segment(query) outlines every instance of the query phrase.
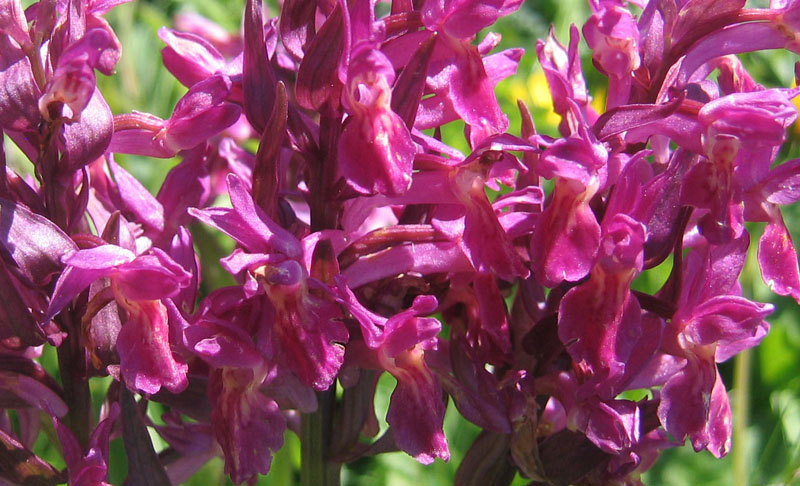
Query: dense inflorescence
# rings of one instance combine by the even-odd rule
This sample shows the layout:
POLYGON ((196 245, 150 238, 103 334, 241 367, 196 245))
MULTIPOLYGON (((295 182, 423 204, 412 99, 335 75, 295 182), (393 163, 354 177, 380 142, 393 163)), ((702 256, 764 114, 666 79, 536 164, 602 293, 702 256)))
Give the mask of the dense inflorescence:
MULTIPOLYGON (((113 115, 96 85, 95 70, 110 76, 121 54, 120 42, 102 15, 125 0, 40 0, 24 10, 18 0, 0 0, 0 129, 32 162, 33 174, 16 173, 0 157, 0 407, 15 411, 16 429, 5 411, 0 422, 0 483, 98 485, 107 480, 109 439, 122 435, 135 485, 181 483, 212 457, 224 455, 225 471, 238 484, 267 473, 288 428, 298 433, 328 472, 366 455, 402 450, 423 464, 451 457, 442 427, 447 400, 482 430, 456 475, 456 484, 507 484, 518 472, 538 484, 633 485, 664 449, 685 443, 719 457, 731 450, 731 408, 717 365, 764 338, 772 306, 747 299, 738 283, 750 245, 747 221, 765 223, 757 258, 764 281, 776 293, 800 301, 800 273, 795 249, 779 208, 800 199, 800 160, 777 160, 788 127, 798 117, 791 101, 799 89, 761 86, 749 75, 736 54, 770 48, 799 52, 800 2, 775 0, 769 9, 746 8, 743 0, 634 1, 594 0, 582 32, 596 69, 608 80, 605 112, 593 108, 580 63, 576 26, 566 47, 552 34, 535 45, 560 121, 558 138, 537 133, 528 109, 521 102, 522 131, 514 135, 493 91, 496 84, 516 72, 523 49, 495 50, 501 37, 483 30, 520 7, 522 0, 393 0, 376 7, 376 0, 283 0, 279 16, 269 19, 259 0, 247 0, 241 36, 227 34, 204 18, 184 16, 179 30, 161 29, 163 64, 187 90, 167 120, 140 111, 113 115), (225 287, 203 278, 193 239, 218 231, 235 241, 235 250, 219 262, 237 284, 225 287), (114 159, 114 153, 179 159, 154 197, 114 159), (61 472, 31 452, 41 429, 40 412, 50 417, 67 467, 61 472), (397 379, 381 437, 373 403, 377 381, 384 371, 397 379), (88 381, 108 374, 114 377, 96 425, 88 381), (631 289, 639 275, 668 268, 667 281, 651 294, 631 289), (441 126, 462 123, 468 154, 442 142, 441 126), (57 348, 59 383, 36 361, 45 346, 57 348), (143 413, 149 400, 169 409, 156 426, 143 413), (153 426, 170 446, 157 456, 146 429, 153 426)), ((304 463, 304 481, 327 485, 304 463)))

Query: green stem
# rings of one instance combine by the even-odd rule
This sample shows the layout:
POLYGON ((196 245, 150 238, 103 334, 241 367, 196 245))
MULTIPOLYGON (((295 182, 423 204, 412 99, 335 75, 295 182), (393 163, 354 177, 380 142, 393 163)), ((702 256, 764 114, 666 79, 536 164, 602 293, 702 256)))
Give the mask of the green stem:
POLYGON ((733 419, 733 438, 734 446, 732 451, 734 467, 734 486, 748 486, 750 477, 749 446, 747 438, 747 433, 749 418, 749 401, 750 393, 752 350, 747 350, 737 355, 734 367, 734 402, 736 406, 733 419))
POLYGON ((91 427, 92 409, 91 397, 87 375, 85 352, 80 342, 79 335, 79 330, 76 326, 70 325, 72 321, 67 322, 67 317, 62 317, 63 328, 68 330, 68 335, 57 349, 60 374, 63 388, 65 401, 68 406, 68 414, 65 421, 81 445, 86 448, 88 444, 91 427))
POLYGON ((302 415, 301 430, 301 486, 340 486, 340 478, 341 464, 328 460, 328 454, 333 423, 333 414, 335 402, 335 386, 329 390, 317 393, 319 406, 316 412, 302 415))
MULTIPOLYGON (((316 412, 302 415, 301 424, 301 486, 340 486, 341 463, 329 461, 336 404, 336 387, 333 383, 328 390, 317 392, 318 408, 316 412)), ((311 231, 318 231, 337 228, 338 215, 341 203, 332 197, 332 191, 336 178, 338 140, 341 132, 341 113, 339 108, 327 104, 321 109, 318 160, 311 166, 310 193, 314 195, 310 202, 311 210, 311 231)))

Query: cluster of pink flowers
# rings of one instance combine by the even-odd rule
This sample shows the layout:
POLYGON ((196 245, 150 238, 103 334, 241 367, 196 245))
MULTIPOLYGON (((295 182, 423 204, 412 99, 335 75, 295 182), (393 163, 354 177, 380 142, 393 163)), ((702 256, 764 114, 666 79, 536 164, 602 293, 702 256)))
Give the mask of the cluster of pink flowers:
POLYGON ((40 0, 23 11, 19 0, 0 0, 0 129, 32 161, 33 175, 18 174, 0 160, 0 483, 102 485, 107 480, 109 439, 122 435, 134 484, 179 484, 212 457, 224 455, 225 471, 238 484, 266 474, 288 428, 316 442, 327 469, 376 453, 401 450, 425 464, 451 457, 442 427, 447 400, 482 430, 460 467, 456 484, 507 484, 519 473, 543 485, 634 485, 663 449, 685 443, 720 457, 731 448, 731 409, 716 365, 764 338, 771 306, 743 297, 738 280, 751 242, 745 222, 767 223, 757 247, 762 278, 775 293, 800 300, 798 257, 779 207, 800 200, 800 160, 777 160, 787 127, 795 121, 797 88, 766 88, 753 80, 735 54, 766 49, 800 50, 800 1, 774 0, 768 9, 746 9, 744 0, 635 0, 639 17, 621 0, 590 0, 592 15, 581 30, 596 69, 609 79, 606 111, 592 108, 578 55, 579 31, 573 26, 566 48, 552 34, 535 45, 560 121, 558 139, 538 133, 523 103, 521 133, 514 135, 494 93, 494 85, 515 73, 523 49, 495 51, 501 36, 483 30, 520 7, 522 0, 394 0, 376 10, 376 0, 283 0, 280 16, 268 19, 260 0, 247 0, 242 36, 229 35, 203 18, 183 16, 177 30, 161 29, 163 65, 188 89, 167 120, 142 112, 113 115, 96 85, 95 72, 113 74, 122 46, 102 14, 128 0, 40 0), (203 277, 194 245, 195 229, 219 231, 236 242, 234 251, 219 262, 238 284, 221 288, 203 277), (114 160, 114 153, 178 159, 155 197, 114 160), (33 453, 42 411, 51 416, 67 468, 60 472, 33 453), (373 403, 377 381, 384 371, 397 380, 385 418, 390 428, 380 437, 373 403), (638 275, 671 265, 668 281, 653 295, 631 289, 638 275), (111 375, 113 379, 97 424, 89 392, 90 379, 111 375), (442 142, 441 126, 461 122, 470 151, 463 153, 442 142), (36 361, 44 346, 57 346, 60 384, 36 361), (150 400, 170 410, 154 426, 143 411, 150 400), (153 426, 170 447, 157 456, 146 429, 153 426), (623 392, 645 389, 642 400, 627 400, 623 392), (214 207, 220 196, 230 197, 230 207, 214 207))

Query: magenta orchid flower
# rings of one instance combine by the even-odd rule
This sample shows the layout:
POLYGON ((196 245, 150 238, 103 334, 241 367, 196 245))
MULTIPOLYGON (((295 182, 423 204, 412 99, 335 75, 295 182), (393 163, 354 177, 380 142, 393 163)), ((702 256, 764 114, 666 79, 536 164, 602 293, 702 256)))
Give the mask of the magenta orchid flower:
POLYGON ((137 112, 115 116, 115 132, 111 144, 111 150, 115 152, 137 154, 163 158, 173 157, 179 151, 193 148, 235 123, 241 112, 239 107, 226 101, 231 91, 231 81, 226 75, 215 75, 192 86, 187 94, 178 102, 172 115, 168 120, 163 120, 153 115, 137 112), (198 126, 204 127, 201 131, 196 130, 198 126))
POLYGON ((395 77, 390 61, 379 50, 363 47, 352 55, 347 77, 348 81, 343 97, 350 116, 344 128, 339 145, 339 157, 345 179, 359 192, 395 195, 405 192, 411 184, 411 172, 416 149, 408 129, 400 117, 391 108, 391 87, 395 77), (366 150, 358 144, 358 140, 371 140, 366 150))
POLYGON ((387 371, 398 380, 387 414, 387 421, 394 431, 395 440, 400 448, 423 464, 429 464, 437 457, 448 460, 450 455, 447 441, 443 434, 444 404, 441 399, 441 388, 425 361, 426 350, 435 348, 435 337, 442 327, 436 319, 417 316, 432 313, 438 304, 433 297, 418 297, 411 308, 388 319, 376 315, 362 306, 341 279, 339 289, 344 304, 360 325, 365 349, 355 352, 353 359, 367 366, 387 371))
POLYGON ((558 123, 557 132, 519 101, 519 136, 494 91, 523 65, 521 48, 499 50, 501 35, 487 30, 502 17, 535 7, 518 0, 282 0, 246 0, 241 32, 229 32, 196 14, 182 14, 159 32, 163 65, 187 90, 167 118, 137 111, 112 116, 96 74, 113 75, 123 46, 103 14, 128 0, 37 0, 0 0, 0 130, 20 151, 0 158, 0 483, 108 485, 110 440, 121 434, 132 485, 186 481, 213 457, 224 457, 224 473, 236 484, 254 484, 269 471, 290 430, 302 439, 301 483, 336 485, 342 466, 364 457, 400 450, 425 465, 452 457, 444 426, 447 402, 480 430, 456 469, 454 485, 511 484, 519 474, 537 484, 639 486, 661 451, 684 443, 722 457, 732 448, 732 411, 719 364, 765 339, 773 305, 749 300, 740 284, 752 231, 764 226, 756 252, 763 279, 772 292, 800 300, 800 266, 785 206, 800 201, 800 159, 782 159, 797 112, 792 101, 800 89, 762 85, 737 54, 771 49, 800 52, 800 1, 773 0, 768 8, 749 8, 744 0, 589 0, 590 15, 583 26, 571 26, 566 47, 551 33, 534 45, 558 123), (66 468, 61 471, 37 455, 42 413, 52 418, 66 468), (141 158, 175 159, 162 181, 136 179, 141 158), (396 380, 387 410, 375 410, 382 377, 396 380), (96 428, 96 377, 112 376, 96 428), (598 76, 581 69, 581 34, 598 76), (152 431, 166 439, 164 450, 153 446, 152 431), (389 427, 381 434, 377 413, 385 414, 389 427), (150 402, 166 408, 159 421, 150 402))
POLYGON ((92 433, 89 441, 88 448, 84 454, 78 441, 66 425, 55 419, 54 424, 63 452, 65 462, 67 467, 69 484, 79 486, 109 486, 108 480, 109 456, 109 444, 112 426, 119 416, 120 410, 118 405, 114 404, 104 419, 100 422, 92 433))
POLYGON ((688 436, 695 450, 707 449, 717 457, 725 454, 731 446, 730 407, 716 367, 716 362, 724 361, 737 352, 755 345, 763 338, 769 328, 764 319, 772 310, 772 305, 753 302, 741 296, 735 278, 744 262, 748 239, 744 236, 724 246, 700 248, 691 252, 684 267, 685 281, 678 303, 678 310, 665 330, 662 350, 681 359, 685 366, 667 379, 663 389, 658 414, 667 431, 680 440, 688 436))
POLYGON ((263 299, 264 310, 271 317, 264 330, 267 336, 261 346, 261 351, 269 361, 279 363, 292 371, 305 385, 325 390, 333 381, 343 361, 344 351, 340 344, 347 341, 347 331, 338 319, 339 315, 338 306, 324 297, 319 296, 317 290, 325 291, 323 285, 310 277, 303 261, 303 247, 298 239, 272 221, 254 203, 252 197, 237 177, 230 174, 228 183, 233 209, 217 208, 190 211, 192 215, 235 239, 242 247, 225 259, 224 266, 234 275, 244 274, 248 290, 254 298, 263 299))
POLYGON ((131 389, 151 394, 158 392, 162 386, 173 392, 179 392, 187 386, 187 365, 174 355, 171 348, 168 315, 164 300, 177 295, 180 289, 188 285, 191 276, 164 252, 156 248, 145 254, 137 256, 131 251, 118 246, 106 244, 94 248, 79 250, 63 257, 66 268, 57 282, 45 320, 49 320, 68 305, 71 300, 100 278, 108 278, 111 284, 95 296, 97 311, 112 300, 128 315, 117 338, 116 347, 120 362, 120 374, 131 389))

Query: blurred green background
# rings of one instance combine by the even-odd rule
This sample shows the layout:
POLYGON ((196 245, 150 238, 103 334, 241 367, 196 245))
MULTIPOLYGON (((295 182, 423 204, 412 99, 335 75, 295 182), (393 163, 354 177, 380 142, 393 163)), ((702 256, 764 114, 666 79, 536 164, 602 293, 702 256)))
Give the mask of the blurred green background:
MULTIPOLYGON (((759 301, 774 303, 777 311, 769 318, 773 328, 760 347, 719 366, 730 393, 735 419, 734 452, 719 461, 706 452, 694 453, 690 446, 666 451, 654 468, 643 476, 643 483, 654 486, 800 485, 800 332, 800 311, 793 300, 775 296, 763 286, 755 260, 750 258, 742 282, 746 294, 759 301)), ((139 1, 114 8, 107 16, 123 44, 123 54, 115 76, 99 80, 100 87, 115 114, 137 110, 167 118, 184 90, 160 64, 160 50, 163 46, 156 33, 162 25, 171 26, 175 13, 191 10, 213 20, 231 32, 239 32, 244 0, 224 1, 195 0, 139 1)), ((491 30, 502 33, 501 48, 520 47, 527 49, 517 75, 498 85, 499 98, 512 123, 511 133, 520 133, 516 99, 524 100, 533 112, 539 132, 554 134, 558 118, 552 112, 547 84, 535 58, 535 40, 545 37, 551 23, 562 43, 566 43, 569 25, 574 22, 580 27, 589 14, 584 0, 540 0, 525 2, 518 12, 499 21, 491 30)), ((459 417, 451 403, 444 423, 453 458, 448 464, 439 461, 426 468, 401 452, 361 460, 343 469, 343 484, 353 486, 450 484, 461 459, 479 430, 459 417)), ((766 86, 790 86, 797 57, 784 51, 743 56, 746 64, 755 78, 766 86)), ((288 485, 297 483, 300 451, 296 436, 287 432, 286 445, 274 459, 271 474, 260 479, 258 484, 288 485)), ((155 193, 175 161, 120 156, 120 162, 155 193)), ((583 64, 597 109, 603 109, 605 79, 593 71, 585 43, 581 44, 583 64)), ((231 483, 222 474, 222 460, 216 458, 186 484, 200 486, 231 483)), ((110 481, 120 485, 126 476, 125 456, 119 439, 112 444, 110 481)), ((376 402, 379 417, 384 417, 394 380, 386 375, 381 381, 376 402)), ((798 156, 800 128, 794 125, 779 161, 798 156)), ((795 241, 800 241, 800 207, 783 209, 795 241)), ((64 464, 43 436, 37 445, 37 451, 57 465, 64 464)), ((445 131, 446 141, 457 147, 466 148, 460 127, 454 126, 445 131)), ((666 268, 637 282, 641 289, 654 289, 666 268)), ((6 142, 11 164, 25 168, 17 152, 6 142)), ((109 383, 109 379, 97 381, 93 389, 99 401, 109 383)), ((231 243, 221 240, 210 245, 220 257, 231 243)), ((751 225, 752 254, 762 226, 751 225)), ((159 421, 158 405, 149 407, 153 421, 159 421)), ((210 266, 216 266, 215 258, 205 254, 210 266)), ((517 478, 513 484, 527 484, 523 478, 517 478)), ((158 448, 165 445, 154 435, 158 448)), ((215 271, 215 279, 224 273, 215 271)), ((277 12, 273 3, 271 14, 277 12)))

